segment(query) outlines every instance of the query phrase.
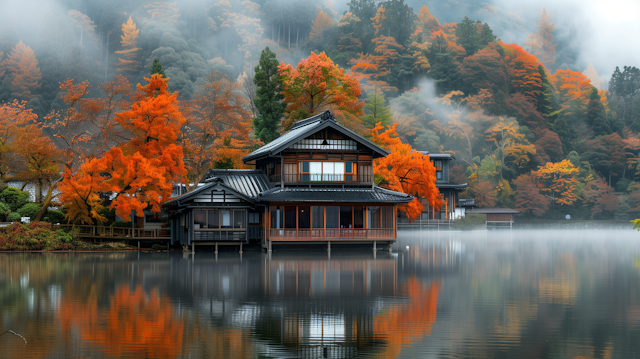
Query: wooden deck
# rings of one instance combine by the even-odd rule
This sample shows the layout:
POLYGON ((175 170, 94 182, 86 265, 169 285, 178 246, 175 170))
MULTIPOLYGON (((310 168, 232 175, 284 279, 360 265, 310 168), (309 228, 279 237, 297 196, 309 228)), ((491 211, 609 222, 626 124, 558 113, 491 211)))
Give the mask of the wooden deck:
POLYGON ((148 229, 112 227, 104 226, 72 225, 61 225, 58 227, 69 230, 77 230, 78 235, 80 238, 101 239, 130 240, 156 240, 169 241, 171 238, 171 230, 167 228, 157 229, 148 229))

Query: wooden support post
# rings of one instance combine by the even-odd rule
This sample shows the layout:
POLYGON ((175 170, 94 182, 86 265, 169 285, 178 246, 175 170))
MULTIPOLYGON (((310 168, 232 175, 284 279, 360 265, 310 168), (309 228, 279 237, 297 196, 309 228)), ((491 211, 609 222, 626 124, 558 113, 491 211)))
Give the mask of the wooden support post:
POLYGON ((192 243, 192 253, 195 253, 195 243, 192 243))
POLYGON ((331 242, 329 241, 326 243, 328 244, 327 251, 330 252, 331 252, 331 242))
POLYGON ((138 249, 140 250, 141 247, 140 242, 139 240, 138 242, 138 249))
POLYGON ((218 242, 215 242, 215 249, 214 253, 217 254, 218 252, 218 242))
POLYGON ((243 244, 244 243, 240 242, 240 248, 239 253, 242 254, 243 252, 243 244))
POLYGON ((389 242, 389 248, 388 249, 390 254, 392 251, 392 244, 393 243, 389 242))
POLYGON ((377 251, 376 244, 377 244, 376 241, 373 241, 373 250, 374 252, 377 251))
POLYGON ((268 240, 268 252, 271 253, 272 251, 272 241, 268 240))

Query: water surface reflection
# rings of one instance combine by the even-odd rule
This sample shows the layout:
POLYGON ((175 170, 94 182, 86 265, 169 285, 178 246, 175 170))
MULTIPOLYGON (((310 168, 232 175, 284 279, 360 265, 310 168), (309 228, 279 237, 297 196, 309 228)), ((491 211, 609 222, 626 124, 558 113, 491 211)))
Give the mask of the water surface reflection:
POLYGON ((295 358, 404 357, 531 357, 595 358, 632 357, 640 351, 640 244, 634 239, 638 234, 631 231, 552 232, 480 231, 476 232, 403 232, 392 253, 367 250, 322 252, 279 251, 270 255, 258 251, 228 252, 190 255, 121 253, 107 254, 0 254, 0 331, 11 329, 23 334, 29 342, 25 348, 19 338, 0 336, 0 358, 126 357, 131 358, 200 357, 224 358, 285 357, 295 358))

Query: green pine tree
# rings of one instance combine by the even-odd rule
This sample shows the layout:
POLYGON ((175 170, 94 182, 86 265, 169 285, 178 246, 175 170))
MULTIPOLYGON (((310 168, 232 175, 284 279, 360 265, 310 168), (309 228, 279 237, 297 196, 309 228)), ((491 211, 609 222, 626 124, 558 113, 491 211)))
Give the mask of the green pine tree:
POLYGON ((162 77, 166 78, 166 76, 163 69, 161 64, 160 63, 159 59, 155 58, 157 59, 154 59, 151 69, 151 75, 156 74, 161 74, 162 76, 162 77))
POLYGON ((606 115, 606 111, 600 99, 597 89, 593 87, 590 94, 590 99, 587 108, 587 112, 586 117, 587 121, 592 127, 595 136, 611 134, 612 132, 609 122, 606 115))
POLYGON ((258 66, 255 67, 255 74, 253 80, 257 87, 257 94, 254 102, 259 114, 254 120, 255 136, 266 144, 279 137, 278 128, 287 104, 283 102, 282 85, 280 77, 278 73, 278 62, 275 54, 267 47, 262 51, 258 66))
POLYGON ((369 93, 366 101, 364 107, 365 116, 362 116, 361 118, 365 126, 369 129, 373 128, 378 122, 381 122, 383 126, 389 126, 392 115, 390 111, 390 106, 385 106, 386 102, 384 96, 379 94, 377 90, 369 93))

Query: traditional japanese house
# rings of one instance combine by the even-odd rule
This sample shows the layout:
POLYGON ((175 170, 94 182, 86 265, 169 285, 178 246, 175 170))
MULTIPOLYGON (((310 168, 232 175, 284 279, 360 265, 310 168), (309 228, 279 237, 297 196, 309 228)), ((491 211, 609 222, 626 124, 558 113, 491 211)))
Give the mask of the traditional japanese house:
POLYGON ((421 219, 426 220, 451 220, 456 218, 456 212, 459 216, 459 193, 463 191, 467 188, 467 183, 459 184, 451 183, 449 179, 449 171, 452 161, 456 159, 450 154, 433 154, 426 151, 421 151, 424 155, 428 155, 433 164, 436 169, 436 186, 439 190, 443 198, 444 202, 441 208, 435 208, 430 206, 427 200, 421 200, 424 207, 423 213, 421 215, 421 219))
POLYGON ((413 196, 392 191, 375 186, 372 170, 374 159, 388 155, 387 151, 339 124, 330 111, 295 123, 287 133, 243 158, 244 162, 256 167, 253 171, 231 170, 223 171, 211 170, 196 190, 169 201, 164 205, 173 223, 172 240, 181 244, 206 243, 260 239, 263 247, 270 250, 273 243, 327 243, 329 250, 332 243, 367 243, 388 245, 396 240, 396 204, 411 202, 413 196), (224 227, 222 212, 233 209, 233 219, 224 223, 233 225, 224 227), (252 224, 261 230, 254 230, 255 236, 248 235, 248 229, 252 224))

